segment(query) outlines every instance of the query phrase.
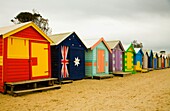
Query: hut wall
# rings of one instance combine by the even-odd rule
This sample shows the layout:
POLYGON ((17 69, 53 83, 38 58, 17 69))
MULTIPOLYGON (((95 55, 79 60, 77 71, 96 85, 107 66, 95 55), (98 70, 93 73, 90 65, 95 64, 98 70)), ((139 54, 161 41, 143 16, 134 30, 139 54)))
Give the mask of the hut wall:
POLYGON ((135 70, 141 70, 142 68, 142 54, 141 53, 137 53, 134 58, 134 63, 135 67, 134 65, 135 70))
POLYGON ((28 27, 28 28, 21 30, 23 31, 17 32, 17 33, 12 35, 12 36, 17 37, 31 39, 36 40, 34 39, 39 40, 45 40, 45 41, 47 40, 43 37, 42 36, 40 33, 37 33, 37 29, 36 31, 33 27, 28 27))
POLYGON ((125 52, 124 55, 124 71, 126 72, 130 72, 134 70, 134 56, 133 52, 125 52))
POLYGON ((161 68, 161 61, 162 63, 161 57, 158 57, 158 68, 161 68))
POLYGON ((153 59, 154 65, 154 69, 157 69, 157 58, 155 58, 153 59))
POLYGON ((143 68, 146 69, 148 68, 148 57, 145 53, 143 59, 143 68))
POLYGON ((88 50, 85 54, 85 62, 86 60, 85 67, 85 72, 87 76, 93 76, 94 72, 93 67, 95 66, 94 62, 95 62, 93 58, 94 57, 93 54, 93 50, 92 52, 89 48, 88 50))
POLYGON ((114 72, 115 70, 114 58, 115 56, 115 52, 112 48, 112 53, 109 53, 109 72, 114 72))
POLYGON ((3 75, 2 77, 3 73, 2 75, 3 71, 3 47, 2 49, 3 45, 3 39, 0 35, 0 93, 2 91, 3 93, 3 75))

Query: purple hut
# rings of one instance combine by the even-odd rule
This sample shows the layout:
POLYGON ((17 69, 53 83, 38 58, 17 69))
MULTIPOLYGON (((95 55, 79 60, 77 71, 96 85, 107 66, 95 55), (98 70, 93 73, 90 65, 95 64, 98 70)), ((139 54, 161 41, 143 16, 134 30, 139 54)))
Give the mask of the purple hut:
POLYGON ((107 41, 107 42, 110 47, 112 51, 113 52, 109 54, 109 71, 110 73, 115 72, 117 72, 122 71, 123 67, 122 69, 123 65, 123 55, 124 49, 122 44, 121 41, 117 40, 115 41, 107 41))

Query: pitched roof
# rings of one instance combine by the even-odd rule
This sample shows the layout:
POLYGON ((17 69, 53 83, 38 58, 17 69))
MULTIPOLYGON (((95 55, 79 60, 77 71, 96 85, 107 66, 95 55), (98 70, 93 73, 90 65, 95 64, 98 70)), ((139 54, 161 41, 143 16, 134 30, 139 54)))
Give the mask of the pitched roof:
POLYGON ((60 43, 73 33, 75 32, 65 32, 67 33, 63 33, 51 35, 49 36, 52 41, 53 41, 52 45, 58 45, 60 43))
POLYGON ((102 42, 103 42, 105 46, 106 46, 110 53, 111 53, 111 49, 104 39, 105 38, 102 38, 98 39, 91 39, 85 40, 86 47, 91 49, 92 50, 99 44, 102 42))
MULTIPOLYGON (((54 42, 50 45, 58 45, 59 44, 68 37, 72 34, 75 33, 77 35, 75 32, 65 32, 67 33, 63 33, 55 34, 48 37, 54 42)), ((84 45, 86 48, 86 46, 84 42, 81 38, 77 36, 84 45)))
POLYGON ((152 50, 143 49, 142 51, 143 51, 145 55, 147 53, 149 57, 152 51, 153 54, 152 50))
POLYGON ((153 52, 153 56, 156 57, 156 56, 159 57, 158 54, 158 52, 153 52))
POLYGON ((124 48, 120 40, 115 40, 113 41, 106 41, 108 45, 109 45, 111 49, 114 49, 119 43, 121 47, 124 52, 124 48))
POLYGON ((143 56, 143 52, 141 48, 134 48, 134 49, 136 53, 137 54, 140 50, 143 56))
POLYGON ((123 44, 123 46, 126 52, 130 47, 133 47, 134 52, 136 53, 132 44, 131 42, 129 45, 125 44, 123 44))
POLYGON ((25 22, 27 23, 22 23, 9 26, 3 27, 0 28, 0 36, 1 34, 3 38, 9 37, 9 36, 18 32, 22 30, 31 26, 35 29, 45 38, 47 39, 45 40, 47 40, 51 43, 52 43, 51 39, 36 25, 32 22, 25 22))

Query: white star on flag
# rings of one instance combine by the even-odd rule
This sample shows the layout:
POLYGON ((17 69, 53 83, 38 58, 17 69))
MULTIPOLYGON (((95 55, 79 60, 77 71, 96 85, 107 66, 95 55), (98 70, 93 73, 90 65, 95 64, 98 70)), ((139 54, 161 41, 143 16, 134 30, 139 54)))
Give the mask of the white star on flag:
POLYGON ((74 60, 75 66, 79 67, 78 66, 80 63, 80 59, 78 58, 79 57, 75 58, 75 62, 74 60))

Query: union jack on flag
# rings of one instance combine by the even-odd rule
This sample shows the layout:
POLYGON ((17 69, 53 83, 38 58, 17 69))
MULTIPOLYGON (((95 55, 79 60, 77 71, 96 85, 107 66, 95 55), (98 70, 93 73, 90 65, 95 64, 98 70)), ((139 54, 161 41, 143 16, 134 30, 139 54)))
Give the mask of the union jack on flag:
POLYGON ((69 60, 67 59, 68 51, 69 47, 65 46, 61 46, 61 53, 62 57, 61 62, 62 66, 61 71, 61 78, 65 78, 69 77, 68 68, 67 69, 67 64, 69 64, 69 60))

